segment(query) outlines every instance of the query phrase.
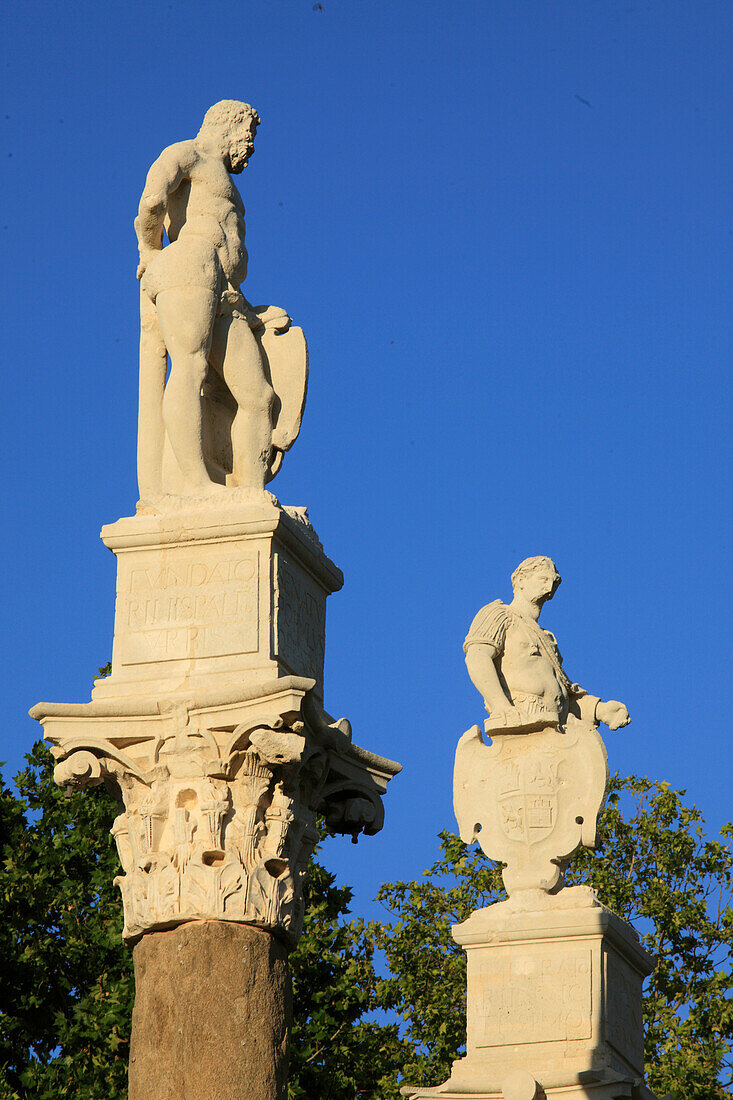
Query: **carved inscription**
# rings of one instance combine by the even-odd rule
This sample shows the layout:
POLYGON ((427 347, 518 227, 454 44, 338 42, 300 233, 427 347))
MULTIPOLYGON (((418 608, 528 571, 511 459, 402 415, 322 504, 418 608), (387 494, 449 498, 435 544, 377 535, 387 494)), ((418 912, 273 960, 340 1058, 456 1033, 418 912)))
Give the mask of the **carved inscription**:
POLYGON ((476 1046, 483 1047, 530 1043, 589 1039, 591 1035, 591 951, 527 951, 526 947, 502 951, 490 951, 480 963, 473 988, 482 989, 475 1001, 479 1017, 476 1021, 476 1046))
POLYGON ((607 1039, 635 1070, 642 1072, 644 1055, 643 1044, 642 987, 641 977, 612 952, 605 952, 606 967, 605 1024, 607 1039))
POLYGON ((216 547, 206 553, 203 547, 195 557, 187 550, 173 550, 152 559, 150 564, 136 564, 125 571, 118 596, 116 628, 121 663, 125 665, 256 652, 259 638, 258 594, 259 580, 258 556, 256 551, 244 553, 238 548, 216 547))
POLYGON ((278 553, 276 571, 276 622, 274 643, 278 656, 288 664, 295 674, 315 677, 318 682, 322 683, 325 649, 325 594, 304 572, 296 571, 284 555, 278 553))

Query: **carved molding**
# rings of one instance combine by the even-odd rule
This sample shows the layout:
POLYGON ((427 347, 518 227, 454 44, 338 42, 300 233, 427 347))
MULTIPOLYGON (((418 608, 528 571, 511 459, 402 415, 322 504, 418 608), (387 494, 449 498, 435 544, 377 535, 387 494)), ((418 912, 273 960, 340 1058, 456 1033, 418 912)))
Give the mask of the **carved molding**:
POLYGON ((308 860, 319 835, 315 815, 324 813, 329 829, 356 837, 361 832, 376 833, 384 820, 381 797, 389 777, 400 767, 351 745, 349 723, 329 720, 309 693, 302 698, 302 710, 262 708, 232 727, 216 725, 216 714, 197 711, 193 700, 161 707, 163 722, 146 735, 145 719, 140 720, 143 735, 132 745, 129 729, 112 715, 103 719, 113 732, 103 739, 98 733, 99 718, 92 718, 96 732, 85 737, 77 722, 54 727, 52 716, 43 722, 57 760, 54 777, 58 784, 74 790, 103 783, 121 805, 112 829, 123 871, 116 879, 122 894, 125 918, 123 937, 132 941, 145 932, 196 919, 221 919, 251 924, 276 932, 294 945, 303 922, 303 888, 308 860))

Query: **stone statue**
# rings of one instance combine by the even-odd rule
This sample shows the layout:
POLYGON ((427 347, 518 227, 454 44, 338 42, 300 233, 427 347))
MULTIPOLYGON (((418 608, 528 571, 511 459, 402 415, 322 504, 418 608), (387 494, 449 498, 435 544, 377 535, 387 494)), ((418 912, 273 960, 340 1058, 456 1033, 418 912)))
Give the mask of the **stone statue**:
POLYGON ((247 271, 244 207, 231 175, 241 173, 252 155, 259 116, 251 105, 226 99, 209 108, 196 138, 167 146, 149 170, 135 225, 141 257, 137 273, 141 285, 140 407, 138 449, 138 470, 141 498, 164 494, 201 497, 232 486, 261 496, 299 432, 307 386, 307 350, 302 330, 293 326, 285 310, 274 307, 252 307, 239 290, 247 271))
POLYGON ((279 307, 252 307, 239 290, 247 270, 244 206, 232 179, 248 163, 260 117, 251 105, 226 99, 209 109, 196 138, 166 147, 149 170, 137 217, 141 317, 138 458, 140 497, 135 513, 104 526, 101 538, 118 559, 111 670, 96 681, 90 703, 40 703, 34 710, 56 760, 55 781, 70 790, 104 786, 118 805, 111 831, 119 856, 125 939, 134 951, 135 995, 130 1046, 128 1100, 286 1100, 291 989, 286 957, 298 941, 306 909, 305 880, 322 819, 331 833, 375 835, 382 828, 386 787, 401 766, 355 745, 348 719, 335 720, 323 709, 327 598, 343 586, 343 573, 326 554, 304 507, 284 507, 265 489, 299 432, 307 386, 307 351, 303 333, 279 307))
POLYGON ((521 905, 543 893, 555 893, 563 888, 565 868, 580 845, 594 847, 596 822, 606 798, 608 775, 607 755, 596 726, 603 721, 615 730, 631 721, 625 704, 615 701, 602 702, 568 679, 554 636, 537 624, 542 607, 554 594, 562 580, 551 558, 541 556, 525 559, 512 574, 514 597, 508 606, 498 599, 482 608, 474 618, 464 645, 469 676, 483 697, 490 716, 483 725, 492 740, 487 745, 477 725, 462 736, 456 752, 454 779, 454 806, 463 841, 478 840, 488 856, 504 863, 503 878, 509 894, 521 905))
POLYGON ((554 564, 547 556, 523 560, 512 576, 514 599, 506 606, 500 599, 482 608, 473 620, 464 647, 469 674, 482 695, 490 717, 462 734, 455 753, 453 803, 462 842, 478 842, 489 859, 501 865, 507 898, 478 909, 452 928, 452 936, 467 953, 466 1053, 454 1062, 449 1079, 436 1087, 404 1085, 400 1092, 411 1100, 656 1100, 644 1083, 642 982, 655 966, 633 928, 603 905, 593 889, 583 884, 566 884, 565 873, 579 846, 594 847, 597 821, 608 791, 608 760, 597 726, 601 720, 616 730, 631 720, 624 704, 591 696, 566 676, 554 636, 537 625, 541 609, 561 582, 554 564))
POLYGON ((474 684, 484 698, 485 706, 491 717, 490 726, 512 728, 541 727, 551 724, 564 726, 569 714, 596 724, 603 722, 615 730, 629 724, 630 716, 625 704, 615 701, 603 702, 569 680, 562 666, 562 660, 554 635, 538 626, 538 619, 544 603, 552 598, 562 580, 555 565, 548 557, 539 556, 526 559, 516 568, 511 578, 514 597, 509 605, 497 600, 483 607, 474 618, 464 644, 467 668, 474 684))

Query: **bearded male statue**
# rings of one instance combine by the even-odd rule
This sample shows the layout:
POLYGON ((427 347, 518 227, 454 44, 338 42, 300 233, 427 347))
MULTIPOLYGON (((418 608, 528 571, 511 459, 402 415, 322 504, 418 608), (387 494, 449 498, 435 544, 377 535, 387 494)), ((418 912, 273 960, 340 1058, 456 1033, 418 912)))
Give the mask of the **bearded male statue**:
POLYGON ((135 222, 140 258, 137 274, 141 284, 140 406, 138 445, 138 470, 141 498, 164 494, 202 497, 233 486, 258 495, 280 467, 284 451, 292 445, 299 431, 307 385, 307 352, 304 336, 281 308, 250 306, 239 288, 247 273, 244 206, 231 176, 243 172, 254 150, 254 138, 260 120, 257 111, 245 102, 222 100, 207 111, 197 138, 172 144, 162 152, 149 171, 135 222))

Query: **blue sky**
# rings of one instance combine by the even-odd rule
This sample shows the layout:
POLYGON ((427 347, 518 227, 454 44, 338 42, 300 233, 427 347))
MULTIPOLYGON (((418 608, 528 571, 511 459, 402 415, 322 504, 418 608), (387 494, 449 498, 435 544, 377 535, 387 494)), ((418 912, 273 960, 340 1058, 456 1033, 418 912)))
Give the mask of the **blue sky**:
POLYGON ((308 333, 312 380, 302 434, 273 487, 285 504, 306 505, 327 551, 345 572, 345 588, 329 601, 325 702, 332 713, 350 717, 357 742, 405 764, 389 794, 384 833, 357 846, 330 841, 326 859, 356 890, 356 910, 366 913, 381 881, 416 876, 435 858, 437 831, 452 826, 451 781, 454 744, 484 712, 464 668, 461 642, 478 607, 510 592, 508 574, 526 555, 549 553, 565 579, 542 621, 558 635, 568 673, 594 693, 627 701, 634 722, 606 739, 612 768, 685 787, 715 831, 730 815, 730 385, 731 343, 733 6, 715 2, 457 2, 391 0, 257 0, 54 4, 5 0, 0 11, 4 55, 0 155, 4 258, 1 301, 6 405, 3 446, 4 588, 2 638, 6 712, 0 755, 13 775, 38 731, 26 711, 38 699, 85 701, 97 668, 111 656, 115 560, 97 539, 101 524, 134 512, 138 293, 133 218, 147 168, 165 144, 195 135, 205 108, 224 96, 251 101, 263 116, 255 156, 239 182, 247 209, 249 300, 284 305, 308 333))

